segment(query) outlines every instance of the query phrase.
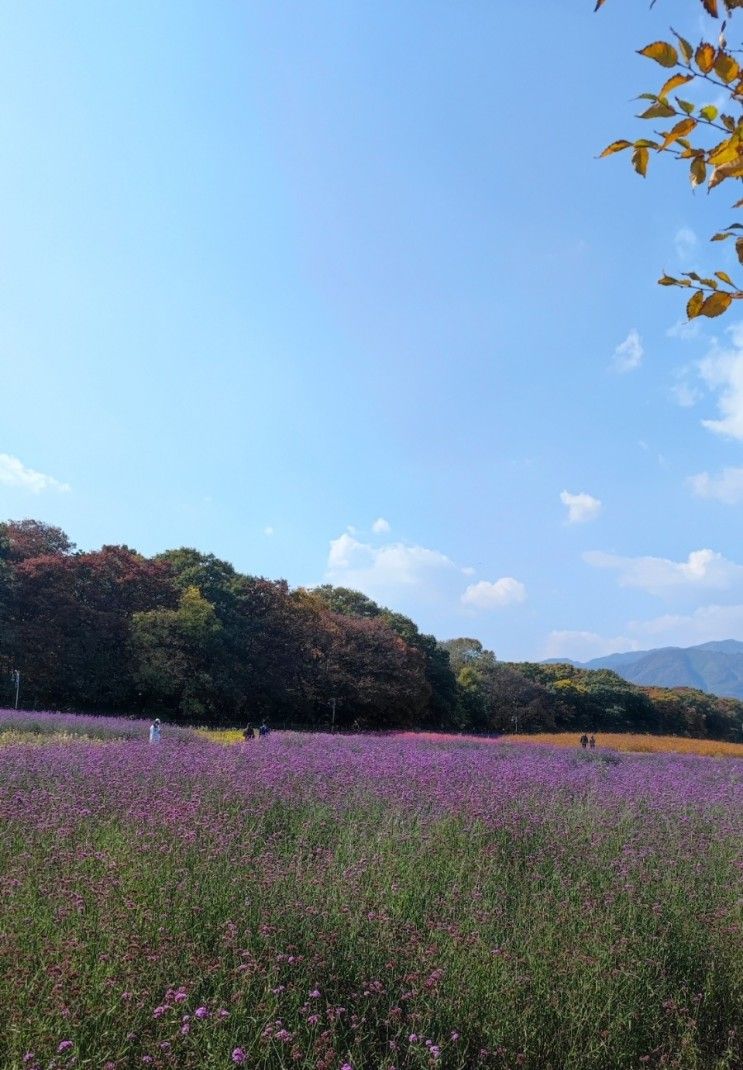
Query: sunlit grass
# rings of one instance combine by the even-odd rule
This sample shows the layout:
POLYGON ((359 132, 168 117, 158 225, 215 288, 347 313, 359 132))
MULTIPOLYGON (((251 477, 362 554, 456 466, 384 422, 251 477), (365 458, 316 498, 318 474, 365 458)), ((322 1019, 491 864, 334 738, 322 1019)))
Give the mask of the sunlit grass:
POLYGON ((195 731, 201 736, 213 742, 228 745, 244 742, 243 729, 217 729, 199 728, 195 731))
MULTIPOLYGON (((734 757, 743 758, 743 743, 630 733, 595 733, 597 747, 636 753, 670 753, 691 754, 712 757, 734 757)), ((503 738, 511 742, 542 743, 574 748, 579 747, 580 733, 540 733, 531 735, 512 735, 503 738)))

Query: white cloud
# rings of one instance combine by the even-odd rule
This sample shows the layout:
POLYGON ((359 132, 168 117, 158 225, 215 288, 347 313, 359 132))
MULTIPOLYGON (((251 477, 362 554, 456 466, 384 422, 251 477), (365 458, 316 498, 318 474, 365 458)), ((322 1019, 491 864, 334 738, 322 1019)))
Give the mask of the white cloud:
POLYGON ((574 494, 565 490, 560 493, 560 500, 568 509, 567 523, 581 523, 590 521, 597 518, 603 505, 600 500, 584 492, 574 494))
POLYGON ((326 579, 335 584, 361 590, 368 594, 384 596, 404 588, 430 589, 436 586, 443 574, 459 575, 459 569, 447 556, 439 551, 420 546, 396 542, 377 547, 360 541, 347 531, 331 541, 326 570, 326 579))
POLYGON ((479 609, 490 610, 520 603, 526 600, 526 589, 523 583, 511 577, 503 577, 493 582, 482 580, 467 587, 461 598, 462 603, 479 609))
POLYGON ((69 485, 61 482, 52 477, 25 466, 18 458, 4 453, 0 453, 0 484, 24 489, 36 494, 49 490, 60 492, 67 492, 71 489, 69 485))
POLYGON ((569 630, 554 630, 548 636, 545 648, 545 658, 567 658, 571 660, 584 661, 614 653, 639 649, 637 640, 625 636, 603 637, 591 631, 569 630))
POLYGON ((707 471, 689 477, 687 481, 693 492, 696 496, 706 499, 713 499, 729 505, 733 505, 743 501, 743 467, 726 467, 716 475, 710 475, 707 471))
POLYGON ((269 537, 274 535, 275 531, 272 526, 268 525, 263 530, 265 535, 269 537))
POLYGON ((698 244, 698 239, 696 234, 689 226, 682 226, 677 231, 674 237, 674 245, 677 257, 681 261, 687 261, 694 253, 698 244))
POLYGON ((708 355, 698 364, 699 375, 711 392, 719 392, 717 402, 721 418, 716 420, 704 420, 702 425, 714 433, 739 440, 743 440, 743 322, 730 327, 727 332, 731 343, 728 347, 724 347, 715 339, 708 355))
POLYGON ((624 557, 599 551, 589 551, 583 555, 584 560, 593 567, 613 569, 619 572, 619 585, 642 589, 657 596, 681 590, 712 589, 724 590, 743 580, 743 567, 727 559, 721 554, 710 549, 700 549, 690 553, 686 561, 678 562, 653 556, 624 557))
POLYGON ((701 399, 701 393, 697 387, 691 385, 686 381, 682 380, 671 387, 670 393, 674 401, 681 407, 692 407, 701 399))
POLYGON ((680 339, 686 341, 695 339, 699 337, 701 330, 701 321, 697 318, 690 320, 680 319, 666 330, 666 336, 680 339))
POLYGON ((588 631, 554 631, 547 637, 544 657, 565 657, 580 661, 585 661, 615 653, 669 646, 687 647, 707 642, 733 638, 743 639, 743 604, 720 605, 712 604, 700 607, 688 614, 668 614, 642 621, 631 621, 626 624, 623 635, 607 637, 588 631))
POLYGON ((720 605, 713 604, 699 607, 690 614, 667 614, 645 621, 630 622, 628 628, 640 638, 642 646, 688 646, 706 642, 731 638, 743 638, 743 604, 720 605))
POLYGON ((644 350, 640 336, 637 329, 633 328, 629 332, 625 340, 615 348, 612 364, 613 369, 620 373, 628 372, 640 367, 644 354, 644 350))
POLYGON ((372 531, 378 534, 385 533, 389 533, 391 529, 391 526, 387 520, 379 516, 374 522, 372 526, 372 531))

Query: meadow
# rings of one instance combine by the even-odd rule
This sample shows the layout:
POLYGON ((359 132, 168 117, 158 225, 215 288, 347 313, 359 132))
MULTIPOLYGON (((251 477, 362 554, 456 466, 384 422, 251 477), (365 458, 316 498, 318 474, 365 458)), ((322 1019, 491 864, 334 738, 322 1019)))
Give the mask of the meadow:
MULTIPOLYGON (((648 1067, 730 1070, 741 1065, 743 958, 740 936, 743 766, 739 760, 664 753, 584 752, 541 744, 281 733, 228 748, 191 732, 166 732, 160 746, 145 743, 144 722, 110 722, 105 740, 82 722, 67 724, 63 739, 55 715, 42 715, 47 741, 34 746, 9 733, 0 750, 0 1045, 3 1070, 66 1070, 70 1068, 312 1068, 316 1070, 470 1070, 605 1070, 648 1067)), ((3 714, 2 721, 23 733, 22 715, 3 714)))
MULTIPOLYGON (((598 751, 616 751, 643 754, 668 753, 691 754, 713 757, 735 757, 743 759, 743 743, 717 740, 642 733, 618 733, 598 732, 596 736, 598 751)), ((407 732, 399 734, 404 738, 427 740, 432 742, 476 740, 480 743, 501 745, 508 743, 532 745, 545 744, 574 750, 579 747, 580 732, 560 732, 478 737, 428 732, 419 733, 407 732)), ((242 735, 238 732, 209 733, 214 738, 227 742, 235 742, 242 735)))

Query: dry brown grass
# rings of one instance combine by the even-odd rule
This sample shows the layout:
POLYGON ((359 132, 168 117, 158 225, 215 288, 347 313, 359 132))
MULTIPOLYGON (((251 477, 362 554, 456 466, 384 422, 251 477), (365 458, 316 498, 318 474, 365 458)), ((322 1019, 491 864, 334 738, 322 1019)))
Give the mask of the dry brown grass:
MULTIPOLYGON (((700 755, 712 757, 734 757, 743 758, 743 743, 739 743, 669 736, 659 736, 630 733, 596 733, 596 747, 640 753, 656 753, 671 752, 700 755)), ((580 733, 541 733, 537 734, 501 737, 509 741, 527 743, 542 743, 575 748, 579 746, 580 733)))

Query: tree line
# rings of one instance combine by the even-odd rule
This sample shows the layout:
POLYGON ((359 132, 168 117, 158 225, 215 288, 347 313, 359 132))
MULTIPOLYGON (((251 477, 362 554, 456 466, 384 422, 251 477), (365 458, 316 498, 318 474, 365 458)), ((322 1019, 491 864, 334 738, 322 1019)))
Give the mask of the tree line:
POLYGON ((442 642, 420 631, 411 619, 381 606, 360 592, 331 586, 291 589, 286 582, 242 574, 225 560, 187 547, 147 557, 123 545, 80 553, 61 529, 32 519, 0 523, 0 672, 9 704, 13 670, 21 672, 20 704, 26 708, 157 714, 179 723, 237 724, 265 718, 277 725, 313 728, 328 727, 333 716, 338 729, 430 728, 480 732, 625 729, 738 739, 743 725, 743 704, 694 691, 640 688, 607 671, 592 672, 567 665, 503 664, 476 639, 463 638, 442 642))

